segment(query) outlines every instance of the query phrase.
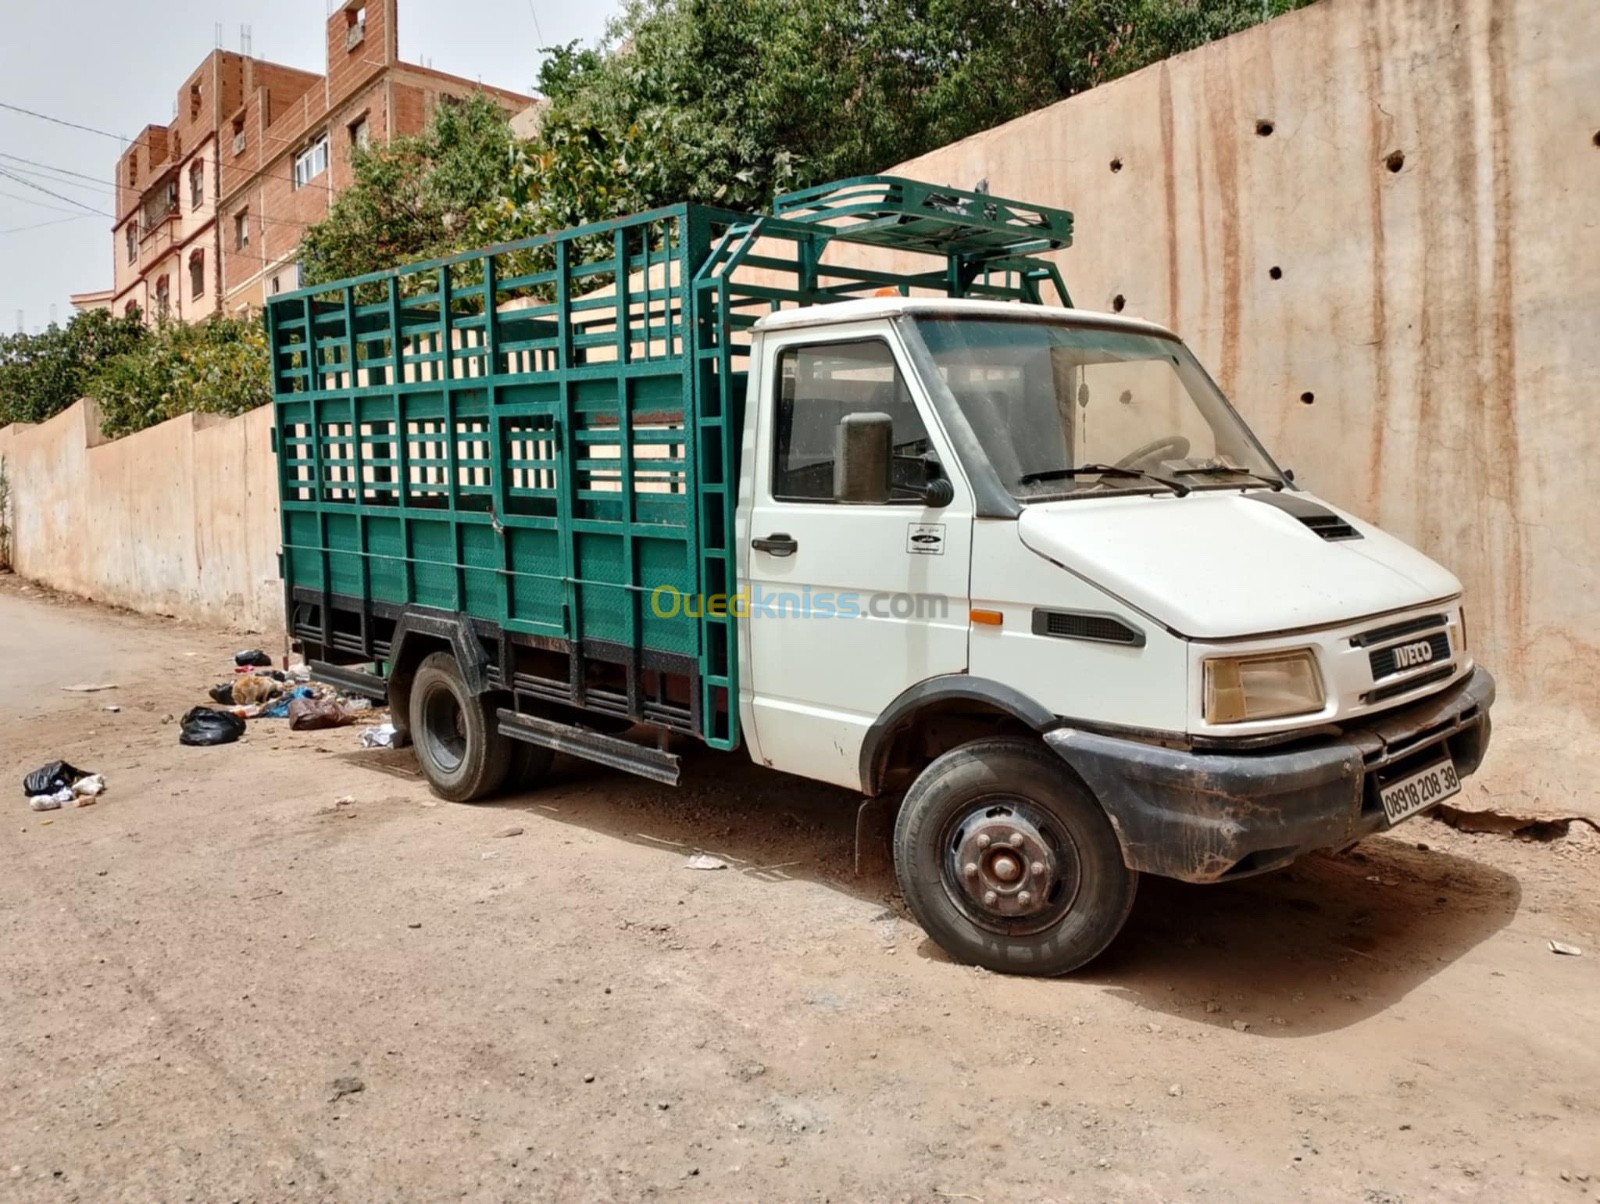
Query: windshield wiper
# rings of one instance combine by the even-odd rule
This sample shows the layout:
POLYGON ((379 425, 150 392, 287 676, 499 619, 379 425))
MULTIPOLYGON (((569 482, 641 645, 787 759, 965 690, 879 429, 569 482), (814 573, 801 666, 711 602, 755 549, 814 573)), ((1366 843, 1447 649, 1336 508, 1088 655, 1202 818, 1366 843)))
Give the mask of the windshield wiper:
POLYGON ((1057 468, 1026 473, 1018 478, 1018 484, 1023 485, 1084 475, 1093 475, 1152 480, 1173 491, 1177 496, 1182 497, 1192 491, 1190 486, 1146 471, 1104 464, 1088 464, 1071 467, 1057 468))
POLYGON ((1269 477, 1246 470, 1222 465, 1209 465, 1202 467, 1176 470, 1179 475, 1199 475, 1208 476, 1235 475, 1249 477, 1266 485, 1274 491, 1281 491, 1286 487, 1283 480, 1269 477))

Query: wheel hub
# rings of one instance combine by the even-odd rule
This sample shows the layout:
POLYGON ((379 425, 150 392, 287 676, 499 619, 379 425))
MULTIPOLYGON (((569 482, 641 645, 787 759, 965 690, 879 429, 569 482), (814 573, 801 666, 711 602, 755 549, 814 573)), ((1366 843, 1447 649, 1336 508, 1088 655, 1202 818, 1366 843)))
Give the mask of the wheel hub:
POLYGON ((971 818, 961 829, 951 850, 953 862, 959 867, 959 888, 969 903, 999 918, 1014 919, 1033 917, 1049 908, 1059 876, 1058 858, 1051 844, 1030 817, 1015 808, 992 807, 971 818))

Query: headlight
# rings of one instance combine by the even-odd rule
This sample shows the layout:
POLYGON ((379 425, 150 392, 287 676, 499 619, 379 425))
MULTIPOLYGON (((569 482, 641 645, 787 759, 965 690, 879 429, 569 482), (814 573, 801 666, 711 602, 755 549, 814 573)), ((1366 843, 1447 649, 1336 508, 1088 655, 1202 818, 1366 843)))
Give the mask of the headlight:
POLYGON ((1254 656, 1207 659, 1204 664, 1204 715, 1208 724, 1225 724, 1292 716, 1321 710, 1326 698, 1314 654, 1309 648, 1254 656))

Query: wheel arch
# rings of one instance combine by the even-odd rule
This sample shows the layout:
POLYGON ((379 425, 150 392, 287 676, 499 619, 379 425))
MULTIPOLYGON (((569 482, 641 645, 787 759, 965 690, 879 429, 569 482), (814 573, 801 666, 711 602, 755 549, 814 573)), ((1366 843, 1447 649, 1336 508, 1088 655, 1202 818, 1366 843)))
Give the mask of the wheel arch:
POLYGON ((481 645, 459 617, 440 614, 427 614, 408 611, 398 620, 391 642, 386 676, 392 722, 404 741, 410 739, 409 706, 412 681, 419 665, 433 652, 448 651, 454 656, 469 689, 477 696, 488 691, 488 659, 481 645))
POLYGON ((883 792, 898 775, 921 768, 950 747, 984 735, 1041 733, 1059 722, 1052 712, 1014 687, 993 680, 962 674, 949 674, 927 679, 903 691, 874 721, 863 740, 858 764, 863 793, 873 797, 883 792))

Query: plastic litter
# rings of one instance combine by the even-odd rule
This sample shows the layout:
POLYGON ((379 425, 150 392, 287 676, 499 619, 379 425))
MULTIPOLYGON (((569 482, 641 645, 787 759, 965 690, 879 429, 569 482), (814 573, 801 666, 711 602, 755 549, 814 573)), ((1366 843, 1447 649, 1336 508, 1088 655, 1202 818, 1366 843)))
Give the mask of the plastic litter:
POLYGON ((233 681, 218 683, 209 689, 208 694, 213 701, 224 705, 231 705, 233 701, 233 681))
POLYGON ((318 698, 313 696, 296 698, 289 703, 287 713, 291 730, 296 731, 317 730, 345 726, 355 722, 355 717, 344 709, 334 698, 318 698))
POLYGON ((685 868, 696 870, 719 870, 727 868, 728 863, 722 859, 703 853, 699 853, 690 857, 685 864, 685 868))
POLYGON ((71 793, 80 799, 97 797, 105 792, 107 784, 102 774, 89 774, 78 781, 71 787, 71 793))
POLYGON ((63 691, 70 692, 87 693, 98 692, 117 688, 116 683, 80 683, 62 687, 63 691))
POLYGON ((364 729, 360 735, 360 743, 362 748, 394 748, 397 731, 394 725, 390 723, 380 725, 364 729))
MULTIPOLYGON (((58 809, 63 806, 63 802, 54 795, 38 795, 29 799, 31 809, 36 812, 40 812, 58 809)), ((71 797, 70 792, 67 797, 71 797)))
POLYGON ((1552 953, 1568 956, 1582 956, 1582 949, 1575 945, 1553 939, 1546 942, 1552 953))
POLYGON ((292 680, 298 682, 307 682, 313 677, 309 664, 299 663, 288 667, 287 676, 292 680))
POLYGON ((239 739, 246 730, 245 720, 228 712, 209 707, 194 707, 180 719, 180 744, 192 746, 210 746, 230 743, 239 739))
POLYGON ((290 707, 292 702, 299 699, 310 699, 315 697, 315 692, 308 687, 300 686, 292 689, 260 709, 259 716, 265 718, 281 719, 290 717, 290 707))
POLYGON ((90 771, 77 768, 61 760, 49 763, 27 775, 23 781, 23 794, 30 798, 42 795, 53 795, 63 790, 70 792, 72 785, 81 779, 90 776, 90 771))
POLYGON ((258 649, 249 649, 237 652, 235 658, 235 665, 240 666, 270 668, 272 664, 272 658, 265 652, 258 649))

